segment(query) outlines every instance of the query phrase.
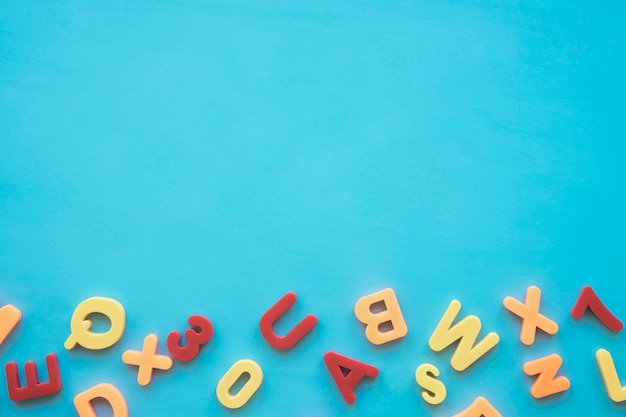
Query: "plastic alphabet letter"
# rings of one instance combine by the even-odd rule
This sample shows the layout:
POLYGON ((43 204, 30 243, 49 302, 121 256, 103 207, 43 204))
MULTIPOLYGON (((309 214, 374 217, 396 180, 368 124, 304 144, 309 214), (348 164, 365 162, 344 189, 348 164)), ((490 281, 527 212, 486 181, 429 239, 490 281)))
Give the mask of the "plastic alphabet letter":
POLYGON ((168 335, 166 343, 169 353, 177 360, 181 362, 188 362, 196 358, 199 353, 201 345, 208 343, 211 339, 213 335, 213 326, 210 320, 203 316, 199 315, 191 315, 188 319, 188 324, 193 327, 184 331, 186 342, 185 346, 180 345, 181 339, 181 335, 179 331, 173 331, 168 335))
POLYGON ((553 335, 558 332, 558 324, 538 312, 539 310, 541 295, 541 290, 535 286, 530 286, 526 292, 525 303, 522 303, 514 298, 509 296, 503 300, 503 304, 506 309, 512 313, 520 317, 522 321, 520 337, 520 341, 527 346, 531 345, 535 342, 536 329, 539 328, 548 334, 553 335))
POLYGON ((355 315, 360 322, 366 325, 365 333, 367 338, 372 344, 379 345, 404 337, 409 332, 404 319, 395 293, 391 288, 387 288, 378 292, 363 297, 358 300, 355 305, 355 315), (371 308, 378 303, 384 303, 385 310, 378 312, 373 312, 371 308), (380 326, 386 323, 391 323, 391 330, 382 331, 380 326))
POLYGON ((530 376, 537 375, 536 379, 530 390, 532 396, 538 399, 568 390, 570 387, 570 383, 569 379, 563 376, 555 377, 562 364, 562 358, 557 354, 552 354, 532 361, 526 362, 523 366, 523 372, 530 376))
POLYGON ((101 297, 93 297, 85 300, 76 307, 71 319, 71 333, 64 345, 65 349, 70 350, 78 344, 87 349, 94 350, 98 350, 105 349, 114 345, 122 336, 124 332, 126 318, 124 309, 121 303, 114 299, 101 297), (106 316, 110 321, 111 325, 109 331, 102 333, 98 333, 91 331, 92 321, 88 319, 88 315, 99 313, 106 316))
POLYGON ((16 307, 12 305, 5 305, 0 308, 0 346, 4 342, 6 338, 20 321, 22 317, 21 311, 16 307))
POLYGON ((156 334, 151 334, 145 337, 142 350, 141 352, 138 351, 128 350, 122 354, 122 360, 125 364, 139 366, 137 380, 139 385, 144 386, 148 385, 152 378, 153 369, 168 370, 172 367, 173 363, 172 359, 169 356, 157 354, 158 338, 156 334))
POLYGON ((236 361, 220 380, 216 388, 216 394, 219 401, 223 406, 232 409, 236 409, 245 405, 262 384, 263 380, 263 372, 260 366, 254 361, 247 359, 236 361), (230 391, 235 384, 244 374, 248 374, 249 378, 237 393, 231 395, 230 391))
POLYGON ((355 388, 365 375, 371 378, 376 378, 379 372, 377 368, 351 358, 350 358, 331 351, 325 353, 324 357, 324 361, 330 373, 341 393, 345 401, 349 404, 353 404, 356 400, 356 396, 354 392, 355 388))
POLYGON ((25 365, 26 386, 21 386, 20 381, 18 366, 16 362, 10 362, 6 364, 5 369, 9 398, 13 401, 17 402, 55 394, 61 391, 62 387, 62 382, 56 354, 52 353, 46 356, 46 365, 49 377, 49 382, 40 383, 35 361, 28 361, 25 365))
POLYGON ((291 348, 296 344, 309 332, 314 328, 317 323, 317 316, 309 314, 284 336, 279 336, 274 332, 272 327, 275 322, 291 308, 296 301, 296 294, 292 292, 288 292, 261 317, 260 324, 260 331, 267 342, 276 349, 287 350, 291 348))
POLYGON ((468 316, 463 319, 454 326, 452 324, 460 311, 462 306, 458 300, 453 300, 450 304, 429 340, 429 345, 432 350, 436 352, 441 351, 451 345, 458 340, 459 343, 450 360, 451 366, 458 371, 462 371, 466 369, 500 342, 499 336, 494 332, 490 333, 477 343, 476 342, 482 326, 480 319, 475 316, 468 316))
POLYGON ((620 380, 615 367, 611 354, 606 349, 600 349, 596 351, 596 358, 605 386, 607 393, 610 399, 615 402, 622 402, 626 401, 626 387, 621 386, 620 380))
POLYGON ((581 291, 579 296, 571 312, 571 316, 576 319, 580 319, 588 308, 601 322, 601 323, 609 329, 615 332, 620 332, 623 328, 623 323, 615 316, 614 316, 602 302, 592 288, 588 286, 584 286, 581 291))
POLYGON ((91 402, 97 398, 103 398, 111 405, 113 413, 113 417, 128 417, 128 410, 126 402, 120 391, 113 385, 106 383, 101 383, 79 394, 74 397, 74 405, 80 417, 97 417, 91 402))
POLYGON ((423 389, 422 394, 421 393, 423 400, 432 405, 436 405, 440 404, 445 400, 447 393, 444 383, 437 378, 440 374, 438 368, 431 364, 425 363, 418 366, 415 373, 415 377, 417 384, 423 389))
POLYGON ((467 409, 453 416, 454 417, 503 417, 484 397, 478 397, 467 409))

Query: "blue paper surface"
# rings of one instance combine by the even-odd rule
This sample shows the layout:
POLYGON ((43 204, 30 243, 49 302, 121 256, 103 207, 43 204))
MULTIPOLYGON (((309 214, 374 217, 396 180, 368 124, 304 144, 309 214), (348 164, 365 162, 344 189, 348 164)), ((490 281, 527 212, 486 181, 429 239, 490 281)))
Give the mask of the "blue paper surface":
POLYGON ((13 404, 0 377, 1 416, 75 416, 72 397, 99 382, 111 382, 125 395, 131 416, 235 415, 266 416, 448 416, 464 410, 477 395, 484 395, 504 416, 621 415, 625 409, 608 398, 593 355, 600 346, 612 352, 619 375, 626 375, 626 342, 589 315, 576 322, 568 314, 582 286, 591 285, 617 317, 626 319, 624 235, 626 48, 625 3, 617 1, 492 2, 408 1, 375 2, 199 1, 0 1, 0 303, 19 306, 24 319, 0 348, 1 362, 35 360, 42 369, 46 353, 58 353, 64 387, 61 394, 45 399, 13 404), (147 388, 136 384, 136 368, 122 364, 121 354, 128 349, 139 349, 146 334, 157 333, 162 354, 169 331, 185 329, 188 315, 202 313, 213 321, 216 335, 194 362, 156 373, 147 388), (463 302, 462 313, 480 316, 484 335, 493 330, 502 338, 497 347, 465 372, 455 372, 449 365, 451 349, 434 354, 426 343, 451 299, 463 302), (123 303, 128 317, 125 334, 113 348, 97 352, 63 349, 74 307, 90 296, 109 296, 123 303), (387 287, 395 289, 410 333, 404 339, 378 347, 369 343, 352 310, 358 298, 387 287), (280 353, 265 343, 257 327, 261 315, 288 290, 297 292, 298 302, 276 329, 283 333, 309 312, 317 315, 320 324, 292 350, 280 353), (225 410, 214 395, 218 380, 236 360, 253 358, 265 371, 263 386, 240 411, 225 410), (519 342, 520 321, 501 306, 506 295, 522 299, 529 284, 543 289, 541 311, 561 326, 556 336, 541 335, 527 348, 519 342), (359 384, 355 405, 345 405, 321 358, 330 349, 379 367, 380 377, 359 384), (552 398, 535 401, 528 392, 533 380, 522 373, 522 363, 552 353, 561 354, 572 389, 552 398), (449 395, 437 408, 425 404, 413 376, 417 365, 426 362, 438 366, 449 395))

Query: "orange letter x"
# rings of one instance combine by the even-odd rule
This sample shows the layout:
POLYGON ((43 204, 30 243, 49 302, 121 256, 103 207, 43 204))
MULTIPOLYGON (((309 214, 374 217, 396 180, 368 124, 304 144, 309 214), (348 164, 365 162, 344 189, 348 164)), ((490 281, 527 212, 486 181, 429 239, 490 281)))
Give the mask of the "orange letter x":
POLYGON ((126 351, 122 356, 122 360, 125 364, 139 366, 137 381, 140 385, 145 386, 150 383, 153 369, 167 370, 171 368, 173 363, 172 359, 168 356, 156 354, 158 342, 158 338, 156 334, 149 334, 144 340, 142 352, 130 350, 126 351))
POLYGON ((503 302, 505 308, 520 317, 522 320, 520 339, 523 344, 528 346, 534 343, 536 330, 538 328, 551 335, 558 333, 558 326, 555 322, 540 314, 539 311, 541 292, 539 288, 531 285, 527 290, 524 304, 510 296, 506 297, 503 302))

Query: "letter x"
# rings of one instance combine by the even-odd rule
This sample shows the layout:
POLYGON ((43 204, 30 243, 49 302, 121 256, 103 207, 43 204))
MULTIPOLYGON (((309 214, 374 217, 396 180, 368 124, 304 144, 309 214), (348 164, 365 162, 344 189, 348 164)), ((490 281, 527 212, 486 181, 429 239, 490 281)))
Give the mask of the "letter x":
POLYGON ((122 356, 122 361, 129 365, 134 365, 139 367, 137 381, 140 385, 145 386, 150 383, 153 369, 168 370, 172 367, 173 363, 172 359, 169 356, 156 354, 158 342, 158 337, 154 334, 149 334, 144 340, 142 352, 130 350, 126 351, 122 356))
POLYGON ((528 346, 533 344, 535 339, 536 329, 539 328, 548 334, 553 335, 558 332, 558 324, 539 313, 539 308, 541 296, 541 292, 539 288, 531 285, 527 290, 526 294, 525 303, 523 303, 510 296, 506 297, 503 302, 505 308, 522 319, 520 339, 523 344, 528 346))

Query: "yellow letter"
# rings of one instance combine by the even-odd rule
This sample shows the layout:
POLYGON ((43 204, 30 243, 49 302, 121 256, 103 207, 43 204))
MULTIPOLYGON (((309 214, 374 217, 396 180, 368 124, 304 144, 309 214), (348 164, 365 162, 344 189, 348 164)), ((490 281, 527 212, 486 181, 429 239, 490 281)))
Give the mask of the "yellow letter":
POLYGON ((216 389, 217 398, 222 405, 228 408, 233 409, 239 408, 246 404, 263 382, 263 373, 261 368, 255 361, 244 359, 235 363, 226 373, 219 382, 216 389), (245 374, 249 374, 249 379, 241 389, 233 395, 230 391, 239 378, 245 374))
POLYGON ((366 325, 365 333, 368 340, 375 345, 379 345, 404 337, 408 332, 398 301, 394 292, 390 287, 383 290, 363 297, 358 300, 355 306, 355 314, 358 320, 366 325), (374 304, 383 302, 385 310, 376 313, 372 312, 371 308, 374 304), (391 323, 391 330, 381 331, 380 326, 385 323, 391 323))
POLYGON ((125 328, 125 311, 122 305, 116 300, 110 298, 98 297, 93 297, 85 300, 79 304, 72 315, 71 324, 71 333, 63 346, 68 350, 70 350, 79 344, 85 348, 92 350, 100 350, 113 346, 121 337, 125 328), (92 321, 87 319, 88 315, 99 313, 107 316, 111 323, 111 327, 107 332, 101 333, 96 333, 91 331, 92 321))
POLYGON ((606 349, 599 349, 596 353, 596 358, 609 398, 615 402, 622 402, 626 400, 626 387, 622 387, 611 355, 606 349))
POLYGON ((482 326, 479 318, 475 316, 468 316, 452 327, 452 323, 456 318, 461 308, 461 304, 458 300, 453 300, 444 314, 440 322, 431 336, 429 340, 429 345, 432 350, 438 352, 446 348, 458 340, 459 343, 450 361, 452 367, 458 371, 463 371, 494 347, 499 341, 499 336, 493 332, 489 333, 484 339, 474 345, 478 336, 482 326))
POLYGON ((75 396, 74 403, 76 409, 80 417, 97 417, 92 405, 90 402, 96 398, 103 398, 111 405, 113 412, 113 417, 128 417, 128 410, 126 402, 120 391, 113 385, 106 383, 101 383, 75 396))
POLYGON ((425 390, 421 393, 423 400, 430 404, 435 405, 441 404, 445 400, 447 392, 446 388, 442 381, 441 381, 436 378, 440 375, 440 371, 433 364, 424 363, 417 367, 415 374, 415 378, 418 385, 425 390))

